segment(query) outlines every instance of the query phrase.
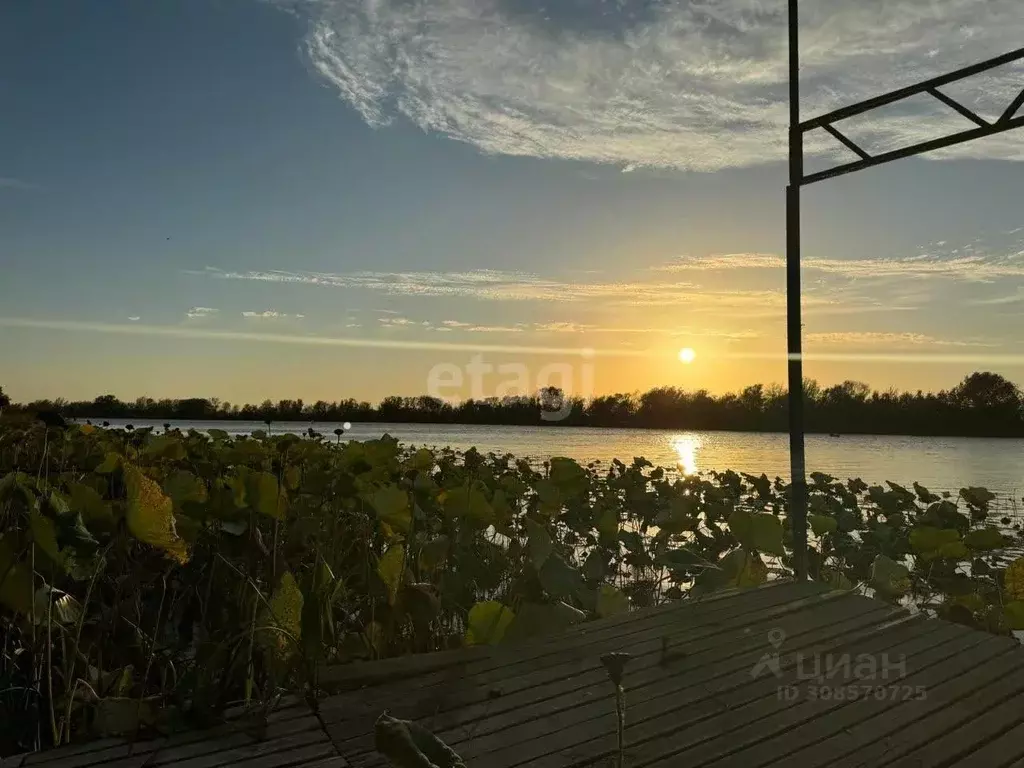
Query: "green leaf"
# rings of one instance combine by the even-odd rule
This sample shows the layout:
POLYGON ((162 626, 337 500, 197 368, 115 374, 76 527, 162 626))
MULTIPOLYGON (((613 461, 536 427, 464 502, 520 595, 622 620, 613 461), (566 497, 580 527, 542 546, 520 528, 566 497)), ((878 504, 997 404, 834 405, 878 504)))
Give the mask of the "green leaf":
POLYGON ((548 594, 556 598, 571 598, 577 595, 585 586, 581 575, 564 561, 562 557, 557 554, 553 554, 547 558, 538 574, 541 585, 548 594))
POLYGON ((374 736, 375 749, 388 760, 393 768, 465 768, 465 764, 456 752, 426 729, 415 722, 393 718, 385 712, 375 721, 374 736))
POLYGON ((812 530, 815 535, 820 537, 826 534, 837 532, 838 522, 835 518, 825 515, 810 515, 808 519, 812 530))
POLYGON ((229 433, 224 430, 218 429, 207 429, 207 434, 211 439, 215 440, 229 440, 229 433))
POLYGON ((111 474, 122 466, 123 459, 118 453, 108 452, 103 460, 95 470, 96 473, 103 474, 111 474))
POLYGON ((694 496, 673 496, 669 502, 668 508, 661 510, 655 518, 655 523, 660 529, 670 533, 678 534, 688 530, 692 530, 698 521, 697 517, 699 502, 694 496))
POLYGON ((10 542, 6 537, 0 536, 0 603, 14 612, 27 616, 31 614, 34 594, 32 572, 26 564, 15 562, 16 554, 10 542))
POLYGON ((232 501, 235 507, 240 509, 247 506, 247 482, 248 478, 251 473, 247 467, 236 467, 231 473, 224 478, 224 483, 231 492, 232 501))
POLYGON ((656 562, 671 569, 685 569, 710 565, 709 561, 693 548, 689 547, 681 547, 662 552, 656 559, 656 562))
POLYGON ((180 460, 186 458, 187 454, 181 439, 178 435, 166 434, 151 437, 143 452, 147 456, 153 458, 160 458, 172 460, 180 460))
POLYGON ((983 487, 969 487, 960 489, 960 495, 968 505, 980 509, 987 509, 989 503, 995 499, 995 495, 983 487))
POLYGON ((439 535, 427 542, 421 547, 420 554, 420 567, 425 571, 431 571, 437 568, 443 564, 447 558, 450 546, 450 541, 448 536, 444 535, 439 535))
POLYGON ((328 647, 333 647, 335 643, 335 632, 333 612, 333 597, 335 589, 335 581, 333 573, 325 561, 319 560, 314 569, 313 577, 310 581, 308 592, 303 595, 301 619, 301 641, 307 657, 322 660, 328 647))
POLYGON ((259 472, 249 476, 247 486, 247 494, 250 506, 258 513, 277 520, 284 520, 286 503, 284 493, 280 487, 276 476, 268 472, 259 472))
POLYGON ((163 490, 179 508, 186 503, 202 503, 208 500, 208 492, 205 483, 198 477, 186 470, 179 470, 170 474, 163 483, 163 490))
POLYGON ((52 520, 42 515, 37 509, 33 509, 30 514, 30 527, 35 544, 58 566, 62 564, 64 559, 57 542, 56 533, 56 526, 52 520))
POLYGON ((124 470, 128 499, 126 518, 128 528, 134 536, 145 543, 160 549, 184 565, 188 560, 188 552, 185 543, 177 534, 172 500, 164 494, 157 483, 145 475, 136 467, 126 464, 124 470))
POLYGON ((741 509, 737 509, 732 512, 727 521, 730 530, 735 537, 741 544, 746 545, 751 540, 752 516, 748 511, 741 509))
POLYGON ((117 736, 135 733, 141 725, 153 725, 156 721, 158 700, 154 698, 140 700, 135 698, 123 697, 104 697, 97 702, 94 717, 93 728, 97 735, 106 736, 117 736))
POLYGON ((574 459, 562 457, 553 457, 550 462, 550 469, 549 478, 553 485, 557 488, 562 499, 571 499, 583 493, 589 487, 589 480, 587 472, 574 459))
POLYGON ((404 534, 409 532, 412 521, 412 516, 408 493, 401 489, 397 485, 391 484, 378 489, 372 495, 370 502, 378 518, 394 530, 404 534))
POLYGON ((377 572, 379 576, 388 589, 389 603, 394 604, 398 590, 404 579, 404 566, 405 550, 403 544, 397 543, 391 545, 381 557, 378 563, 377 572))
POLYGON ((619 519, 618 514, 615 508, 609 506, 601 508, 597 514, 595 520, 595 526, 602 541, 607 542, 616 540, 619 530, 619 519))
POLYGON ((95 523, 110 527, 114 521, 113 513, 111 507, 94 488, 82 483, 70 483, 69 488, 70 503, 72 510, 80 514, 86 523, 95 523))
POLYGON ((1006 544, 1006 540, 1003 534, 997 528, 984 528, 971 531, 964 539, 964 544, 971 549, 977 551, 988 551, 1003 548, 1006 544))
POLYGON ((924 525, 920 525, 911 530, 909 538, 911 549, 922 556, 925 560, 938 558, 953 559, 961 559, 967 557, 968 553, 960 537, 959 532, 953 529, 941 529, 924 525))
POLYGON ((1010 629, 1015 630, 1024 630, 1024 601, 1017 600, 1008 603, 1003 606, 1004 617, 1010 629))
POLYGON ((910 575, 908 569, 903 565, 882 554, 876 556, 872 564, 870 583, 879 593, 889 596, 899 596, 910 590, 910 575))
POLYGON ((595 549, 589 555, 583 565, 583 575, 589 581, 599 581, 603 579, 607 573, 608 564, 606 556, 599 550, 595 549))
POLYGON ((743 547, 777 555, 784 555, 783 540, 783 530, 781 522, 775 515, 768 513, 751 514, 743 510, 735 510, 730 516, 728 521, 730 529, 743 547))
POLYGON ((81 554, 89 554, 97 548, 98 542, 85 525, 80 513, 76 512, 60 515, 56 519, 56 536, 58 545, 64 552, 66 557, 70 548, 81 554))
POLYGON ((560 601, 548 603, 540 603, 524 602, 518 607, 515 617, 504 634, 504 642, 514 642, 559 633, 570 627, 586 620, 587 616, 584 612, 560 601))
POLYGON ((629 608, 629 599, 622 591, 611 585, 603 585, 598 589, 596 612, 599 618, 605 618, 628 612, 629 608))
POLYGON ((940 501, 940 497, 933 493, 923 486, 914 481, 913 488, 919 500, 924 503, 928 504, 940 501))
POLYGON ((471 522, 481 527, 485 527, 494 521, 494 512, 485 494, 477 483, 473 484, 451 489, 443 493, 443 510, 446 516, 460 519, 467 522, 471 522))
POLYGON ((301 641, 302 619, 304 597, 291 571, 284 571, 271 597, 268 608, 264 611, 262 625, 278 628, 288 634, 266 629, 260 631, 260 643, 268 650, 283 658, 289 657, 297 651, 295 644, 301 641))
POLYGON ((767 567, 760 556, 741 547, 732 550, 726 554, 719 560, 717 567, 705 569, 697 578, 697 584, 703 589, 713 590, 727 587, 738 588, 747 588, 763 584, 767 579, 767 567))
POLYGON ((528 533, 528 549, 531 561, 535 569, 540 570, 551 553, 554 545, 551 537, 545 528, 531 519, 526 517, 525 522, 528 533))
POLYGON ((466 645, 493 645, 499 643, 503 637, 508 627, 515 617, 514 611, 497 601, 485 601, 476 603, 469 612, 466 637, 465 638, 466 645))
POLYGON ((1003 583, 1006 594, 1011 600, 1017 600, 1024 601, 1024 556, 1018 558, 1008 565, 1005 570, 1003 576, 1003 583))

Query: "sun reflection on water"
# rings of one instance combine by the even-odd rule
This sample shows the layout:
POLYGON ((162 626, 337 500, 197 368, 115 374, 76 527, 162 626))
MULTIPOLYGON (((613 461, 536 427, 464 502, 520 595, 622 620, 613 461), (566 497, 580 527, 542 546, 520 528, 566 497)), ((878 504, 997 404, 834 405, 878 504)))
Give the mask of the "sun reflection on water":
POLYGON ((698 435, 685 434, 673 436, 671 443, 678 456, 677 466, 684 475, 692 475, 698 473, 697 459, 697 455, 701 446, 701 441, 698 435))

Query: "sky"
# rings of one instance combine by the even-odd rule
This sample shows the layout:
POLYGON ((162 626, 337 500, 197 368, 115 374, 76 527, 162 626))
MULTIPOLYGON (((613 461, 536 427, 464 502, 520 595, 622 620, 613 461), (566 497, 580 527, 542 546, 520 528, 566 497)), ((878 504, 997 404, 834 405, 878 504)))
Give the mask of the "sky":
MULTIPOLYGON (((235 403, 285 398, 378 400, 387 395, 487 396, 552 384, 585 395, 644 390, 663 385, 720 392, 785 380, 786 33, 783 0, 122 0, 11 0, 0 8, 0 386, 15 399, 215 396, 235 403)), ((804 190, 803 253, 805 374, 827 384, 853 378, 884 388, 939 390, 974 370, 995 370, 1024 385, 1024 129, 810 186, 804 190)), ((1020 47, 1024 32, 1019 0, 803 0, 801 24, 801 115, 806 118, 1020 47)), ((871 151, 895 148, 972 125, 934 99, 919 97, 841 126, 871 151)), ((1024 61, 944 89, 983 116, 997 117, 1024 85, 1024 61)), ((848 161, 849 152, 819 130, 805 139, 808 171, 848 161)))

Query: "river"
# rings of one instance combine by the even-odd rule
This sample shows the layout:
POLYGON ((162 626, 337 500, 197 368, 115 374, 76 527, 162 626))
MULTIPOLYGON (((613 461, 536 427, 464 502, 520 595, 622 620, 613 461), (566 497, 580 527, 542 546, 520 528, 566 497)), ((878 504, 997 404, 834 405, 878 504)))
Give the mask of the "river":
MULTIPOLYGON (((584 463, 595 461, 609 463, 614 457, 627 462, 640 455, 657 465, 675 468, 687 473, 726 469, 785 478, 789 476, 788 439, 786 434, 632 429, 355 423, 342 439, 373 439, 387 433, 408 444, 451 447, 462 450, 475 447, 482 452, 508 453, 539 461, 555 456, 568 456, 584 463)), ((876 436, 856 435, 837 437, 810 434, 806 439, 808 472, 821 471, 842 479, 858 477, 871 484, 890 480, 907 486, 915 480, 934 491, 949 490, 955 492, 962 486, 981 486, 1020 502, 1024 486, 1024 439, 876 436)), ((263 423, 238 421, 169 422, 182 429, 221 429, 236 435, 267 428, 263 423)), ((309 422, 278 422, 271 425, 272 432, 306 433, 309 422)), ((155 426, 159 432, 163 423, 140 420, 111 420, 111 426, 155 426)), ((343 425, 332 423, 315 423, 313 428, 333 439, 333 430, 343 425)))

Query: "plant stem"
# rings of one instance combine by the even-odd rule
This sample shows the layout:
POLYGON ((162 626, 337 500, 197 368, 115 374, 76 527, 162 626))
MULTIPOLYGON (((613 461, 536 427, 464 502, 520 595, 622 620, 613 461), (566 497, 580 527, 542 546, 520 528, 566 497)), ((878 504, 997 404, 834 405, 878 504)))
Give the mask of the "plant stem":
POLYGON ((617 735, 617 759, 616 764, 617 768, 623 768, 624 760, 624 738, 625 716, 625 701, 624 690, 621 685, 616 685, 616 692, 617 735))

